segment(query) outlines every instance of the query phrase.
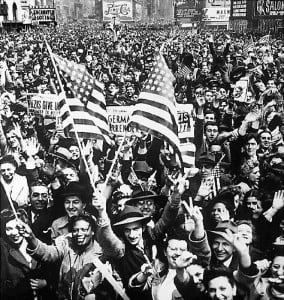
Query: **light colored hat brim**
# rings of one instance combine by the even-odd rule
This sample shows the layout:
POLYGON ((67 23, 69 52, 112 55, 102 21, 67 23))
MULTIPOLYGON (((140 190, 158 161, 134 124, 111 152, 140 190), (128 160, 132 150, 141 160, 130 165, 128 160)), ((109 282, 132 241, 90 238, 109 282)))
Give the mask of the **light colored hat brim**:
MULTIPOLYGON (((230 243, 232 244, 233 242, 232 237, 228 235, 228 233, 220 231, 212 231, 208 230, 208 234, 209 233, 216 236, 216 235, 219 236, 220 236, 230 243)), ((233 232, 232 235, 233 237, 233 232)))
POLYGON ((144 221, 146 224, 149 220, 150 222, 150 217, 130 217, 132 218, 128 218, 119 222, 113 224, 112 226, 119 226, 132 223, 142 221, 144 221))

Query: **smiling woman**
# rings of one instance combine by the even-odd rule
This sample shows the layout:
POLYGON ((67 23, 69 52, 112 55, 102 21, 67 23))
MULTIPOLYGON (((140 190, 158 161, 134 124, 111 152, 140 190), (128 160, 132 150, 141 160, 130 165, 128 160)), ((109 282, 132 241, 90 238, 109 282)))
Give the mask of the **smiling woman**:
MULTIPOLYGON (((19 228, 19 223, 12 211, 6 209, 1 212, 1 235, 2 237, 0 241, 1 249, 1 298, 10 300, 23 299, 23 300, 34 299, 35 296, 45 300, 53 298, 54 296, 51 292, 51 288, 48 284, 49 272, 45 265, 40 264, 29 255, 27 249, 27 242, 21 234, 19 228)), ((22 209, 17 211, 17 218, 23 221, 27 222, 27 213, 22 209)))

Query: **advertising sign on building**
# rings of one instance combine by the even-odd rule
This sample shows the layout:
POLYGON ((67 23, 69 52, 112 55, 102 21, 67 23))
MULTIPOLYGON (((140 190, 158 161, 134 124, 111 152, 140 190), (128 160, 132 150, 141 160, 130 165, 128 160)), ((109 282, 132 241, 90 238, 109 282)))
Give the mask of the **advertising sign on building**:
POLYGON ((105 22, 109 22, 113 21, 114 18, 118 18, 122 22, 126 22, 133 21, 133 5, 132 0, 103 0, 103 4, 102 8, 103 12, 103 21, 105 22))
POLYGON ((197 6, 198 2, 193 0, 189 1, 178 1, 176 4, 176 10, 175 15, 176 19, 192 18, 196 16, 198 14, 197 10, 197 6))
POLYGON ((284 1, 282 0, 256 0, 256 7, 255 5, 256 10, 255 15, 258 16, 284 16, 284 1))
POLYGON ((232 2, 232 11, 231 13, 232 17, 246 17, 247 13, 247 1, 249 0, 231 0, 232 2))
POLYGON ((222 7, 218 8, 214 7, 215 8, 211 7, 209 8, 205 8, 203 11, 203 21, 227 21, 227 22, 229 21, 230 13, 230 8, 228 7, 222 7))
POLYGON ((39 8, 31 8, 31 15, 32 21, 33 23, 38 22, 54 22, 55 20, 55 9, 53 8, 43 8, 37 7, 39 8))

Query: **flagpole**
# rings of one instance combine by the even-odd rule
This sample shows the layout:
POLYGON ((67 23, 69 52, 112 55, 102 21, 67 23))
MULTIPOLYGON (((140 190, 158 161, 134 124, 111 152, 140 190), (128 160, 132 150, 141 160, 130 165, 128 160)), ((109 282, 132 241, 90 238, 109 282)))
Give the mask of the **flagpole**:
POLYGON ((116 152, 115 156, 113 160, 110 168, 108 172, 104 183, 104 188, 107 185, 108 181, 109 180, 113 169, 118 158, 118 156, 121 150, 125 140, 126 136, 126 130, 123 138, 119 146, 119 147, 116 152))
MULTIPOLYGON (((113 277, 112 274, 105 271, 105 267, 103 265, 100 261, 97 261, 100 259, 93 258, 96 262, 98 268, 103 274, 108 281, 113 287, 118 294, 125 300, 129 300, 129 298, 125 292, 119 285, 113 277)), ((74 125, 73 117, 72 119, 71 117, 73 125, 75 135, 82 157, 83 161, 86 167, 87 172, 90 179, 90 182, 92 186, 94 191, 96 191, 95 185, 93 181, 92 180, 91 173, 90 171, 84 155, 82 147, 79 140, 78 134, 74 125)), ((63 87, 57 67, 55 63, 51 49, 45 38, 44 38, 52 63, 53 66, 59 83, 60 88, 64 95, 66 100, 66 95, 64 91, 63 87)), ((72 113, 71 112, 69 107, 67 104, 70 115, 72 113)))
MULTIPOLYGON (((75 137, 77 141, 80 152, 88 175, 94 192, 96 191, 95 185, 92 179, 92 176, 85 157, 78 135, 74 122, 73 118, 70 119, 72 119, 72 123, 74 130, 75 137)), ((61 90, 64 95, 65 100, 67 99, 66 94, 64 90, 62 82, 55 62, 54 59, 52 51, 45 37, 44 36, 44 40, 46 44, 48 52, 50 56, 52 64, 56 74, 59 84, 61 90)), ((71 116, 71 113, 69 105, 66 105, 67 108, 68 106, 68 111, 71 116)))

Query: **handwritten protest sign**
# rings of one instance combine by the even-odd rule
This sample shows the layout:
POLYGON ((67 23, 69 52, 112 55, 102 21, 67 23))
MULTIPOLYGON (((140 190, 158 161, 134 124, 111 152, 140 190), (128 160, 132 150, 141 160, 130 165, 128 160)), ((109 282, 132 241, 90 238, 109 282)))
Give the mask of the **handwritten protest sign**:
POLYGON ((27 94, 28 108, 28 114, 31 115, 41 115, 45 117, 48 117, 55 118, 59 115, 58 104, 58 96, 53 94, 27 94))

